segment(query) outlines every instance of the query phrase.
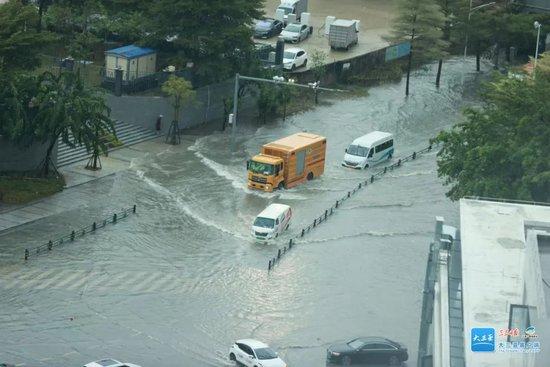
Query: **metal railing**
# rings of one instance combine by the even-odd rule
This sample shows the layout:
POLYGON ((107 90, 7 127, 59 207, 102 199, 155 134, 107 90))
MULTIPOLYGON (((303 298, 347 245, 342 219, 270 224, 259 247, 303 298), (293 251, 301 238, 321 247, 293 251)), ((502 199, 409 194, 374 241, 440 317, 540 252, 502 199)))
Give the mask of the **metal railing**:
POLYGON ((63 244, 73 242, 77 239, 87 234, 92 233, 99 229, 107 226, 107 224, 114 224, 118 221, 127 217, 131 214, 136 214, 136 204, 132 207, 113 214, 113 215, 100 221, 94 222, 90 225, 76 230, 72 230, 70 234, 66 235, 54 240, 51 240, 46 243, 34 248, 26 248, 24 254, 24 261, 28 260, 31 255, 38 255, 42 253, 50 252, 55 247, 63 245, 63 244))
POLYGON ((400 158, 393 164, 385 167, 372 175, 367 179, 358 183, 353 189, 347 192, 347 194, 338 200, 328 209, 323 212, 319 217, 315 218, 311 224, 301 229, 300 233, 289 240, 288 245, 278 249, 277 255, 268 261, 268 271, 272 270, 276 264, 280 261, 281 257, 287 253, 296 244, 296 240, 303 237, 320 224, 327 221, 328 219, 342 203, 351 198, 351 196, 360 190, 367 187, 369 183, 371 184, 382 177, 384 174, 402 166, 406 162, 414 160, 420 155, 429 152, 433 149, 433 145, 431 143, 429 146, 417 152, 414 152, 406 157, 400 158))

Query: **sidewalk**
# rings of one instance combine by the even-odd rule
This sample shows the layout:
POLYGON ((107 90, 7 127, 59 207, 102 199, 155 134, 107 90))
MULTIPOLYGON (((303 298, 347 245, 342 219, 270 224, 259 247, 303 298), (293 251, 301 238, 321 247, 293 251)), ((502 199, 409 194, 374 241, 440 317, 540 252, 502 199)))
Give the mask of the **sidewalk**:
POLYGON ((164 136, 137 144, 132 146, 126 147, 110 152, 108 157, 101 157, 102 169, 98 171, 92 171, 85 169, 86 161, 81 161, 61 168, 60 172, 65 176, 66 186, 63 191, 52 196, 22 205, 0 205, 0 234, 6 231, 31 222, 85 205, 89 201, 85 188, 81 185, 94 181, 103 179, 130 168, 133 160, 142 158, 152 153, 156 153, 166 150, 169 146, 164 143, 164 136))

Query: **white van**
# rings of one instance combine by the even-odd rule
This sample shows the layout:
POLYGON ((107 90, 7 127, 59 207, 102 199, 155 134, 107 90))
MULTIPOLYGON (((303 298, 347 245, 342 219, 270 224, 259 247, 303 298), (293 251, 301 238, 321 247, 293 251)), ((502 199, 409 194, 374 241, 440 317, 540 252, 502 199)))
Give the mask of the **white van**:
POLYGON ((280 204, 271 204, 260 213, 256 218, 252 226, 252 236, 259 240, 267 240, 276 237, 289 227, 290 222, 292 215, 292 210, 288 205, 280 204))
POLYGON ((346 153, 342 165, 348 167, 359 169, 363 169, 381 162, 384 160, 391 159, 394 152, 394 144, 392 134, 386 132, 374 131, 354 140, 351 144, 345 151, 346 153))

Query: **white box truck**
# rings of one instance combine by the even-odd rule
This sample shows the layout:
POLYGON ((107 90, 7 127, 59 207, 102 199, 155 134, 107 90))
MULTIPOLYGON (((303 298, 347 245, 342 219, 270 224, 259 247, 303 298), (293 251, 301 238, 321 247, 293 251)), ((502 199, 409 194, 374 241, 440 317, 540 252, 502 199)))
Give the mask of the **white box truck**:
POLYGON ((356 26, 356 22, 352 20, 348 20, 338 19, 333 22, 330 26, 329 35, 329 44, 332 49, 344 49, 349 50, 350 47, 358 43, 358 34, 356 26))
POLYGON ((284 13, 284 20, 286 23, 289 14, 294 14, 296 17, 296 21, 300 22, 302 13, 307 12, 308 6, 308 0, 281 0, 281 4, 278 6, 277 10, 282 10, 284 13))

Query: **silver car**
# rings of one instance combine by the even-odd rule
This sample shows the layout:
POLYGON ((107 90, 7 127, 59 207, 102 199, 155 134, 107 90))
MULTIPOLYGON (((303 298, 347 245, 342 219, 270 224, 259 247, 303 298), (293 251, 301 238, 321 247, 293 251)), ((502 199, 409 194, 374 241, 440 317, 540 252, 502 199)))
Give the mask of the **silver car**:
POLYGON ((301 41, 306 39, 312 32, 312 27, 304 24, 298 24, 294 23, 286 26, 282 32, 281 31, 281 36, 284 40, 288 42, 297 43, 301 41))

